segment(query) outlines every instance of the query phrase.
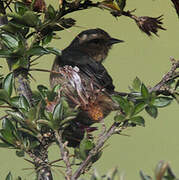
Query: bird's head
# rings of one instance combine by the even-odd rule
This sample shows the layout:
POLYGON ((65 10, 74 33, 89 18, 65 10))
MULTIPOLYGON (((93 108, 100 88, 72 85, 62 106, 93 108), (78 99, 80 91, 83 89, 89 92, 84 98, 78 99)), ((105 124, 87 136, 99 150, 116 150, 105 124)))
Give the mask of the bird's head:
POLYGON ((105 31, 101 29, 97 28, 98 29, 91 29, 83 31, 75 37, 75 38, 71 43, 69 46, 69 48, 77 48, 81 51, 88 54, 91 57, 96 61, 98 62, 102 62, 106 57, 109 51, 113 44, 119 43, 124 41, 114 38, 113 38, 105 31))

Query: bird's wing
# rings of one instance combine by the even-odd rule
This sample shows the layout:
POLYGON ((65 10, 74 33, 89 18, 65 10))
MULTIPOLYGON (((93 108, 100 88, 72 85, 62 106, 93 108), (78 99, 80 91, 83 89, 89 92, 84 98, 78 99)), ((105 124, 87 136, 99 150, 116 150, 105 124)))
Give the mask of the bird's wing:
POLYGON ((90 79, 100 86, 100 87, 104 88, 109 92, 114 90, 114 87, 112 79, 105 68, 101 63, 97 62, 87 55, 75 51, 75 52, 70 51, 72 52, 62 55, 60 65, 61 66, 67 65, 76 66, 80 69, 80 72, 88 77, 88 79, 90 79))

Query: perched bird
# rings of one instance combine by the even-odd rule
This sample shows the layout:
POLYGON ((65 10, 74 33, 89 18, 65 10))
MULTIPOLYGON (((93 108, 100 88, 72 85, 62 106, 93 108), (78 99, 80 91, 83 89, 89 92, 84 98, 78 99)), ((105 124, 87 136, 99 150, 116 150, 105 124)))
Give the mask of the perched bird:
MULTIPOLYGON (((62 84, 64 80, 59 74, 52 72, 59 72, 61 68, 67 66, 76 67, 80 70, 78 73, 81 79, 81 83, 85 92, 80 92, 76 94, 71 94, 72 97, 68 96, 67 98, 70 104, 75 104, 75 98, 82 103, 81 109, 75 120, 73 122, 77 125, 69 126, 69 128, 76 128, 79 132, 79 127, 87 127, 94 123, 99 121, 105 117, 113 110, 116 108, 116 104, 112 100, 110 96, 114 93, 114 88, 113 81, 111 77, 105 68, 102 63, 107 56, 109 51, 113 44, 119 43, 124 41, 118 39, 112 38, 108 33, 101 29, 97 28, 98 29, 91 29, 83 31, 77 35, 68 47, 63 50, 61 56, 57 56, 54 62, 52 67, 52 71, 50 75, 50 80, 51 88, 58 84, 62 84)), ((80 136, 84 133, 75 133, 80 136)), ((75 91, 70 90, 71 93, 75 91)), ((68 92, 66 95, 70 94, 68 92)))

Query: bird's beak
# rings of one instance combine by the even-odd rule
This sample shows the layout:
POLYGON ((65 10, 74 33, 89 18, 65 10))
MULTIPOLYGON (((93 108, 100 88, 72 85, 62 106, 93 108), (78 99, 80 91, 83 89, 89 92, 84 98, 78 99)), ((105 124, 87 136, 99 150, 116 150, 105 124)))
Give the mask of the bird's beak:
POLYGON ((118 43, 124 42, 125 41, 121 40, 115 38, 111 38, 110 41, 111 46, 112 45, 118 43))

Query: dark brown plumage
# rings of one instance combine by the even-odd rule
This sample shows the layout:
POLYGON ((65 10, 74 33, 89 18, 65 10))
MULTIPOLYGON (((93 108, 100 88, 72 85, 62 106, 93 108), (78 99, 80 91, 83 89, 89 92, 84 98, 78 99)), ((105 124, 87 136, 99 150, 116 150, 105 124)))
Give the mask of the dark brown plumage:
MULTIPOLYGON (((68 88, 63 88, 64 93, 67 98, 68 102, 73 106, 77 105, 76 101, 81 103, 80 110, 79 114, 73 122, 74 124, 68 127, 71 131, 69 132, 73 134, 78 131, 80 126, 89 126, 95 122, 99 121, 105 117, 113 110, 116 108, 116 104, 111 99, 110 95, 114 93, 114 88, 113 81, 111 77, 105 68, 102 64, 106 57, 113 44, 123 42, 123 41, 111 37, 108 33, 101 29, 90 29, 80 33, 71 43, 68 47, 63 50, 61 56, 57 56, 52 67, 52 71, 58 72, 62 69, 60 68, 66 66, 78 67, 79 71, 78 73, 82 81, 80 86, 83 86, 83 91, 78 93, 74 92, 75 88, 68 84, 68 88), (66 90, 70 88, 70 91, 66 90), (74 127, 76 129, 73 132, 74 127), (74 103, 74 99, 76 99, 74 103)), ((50 78, 51 88, 60 83, 61 85, 65 81, 63 77, 55 73, 51 73, 50 78)), ((77 133, 76 134, 77 137, 82 136, 81 134, 77 133)))

